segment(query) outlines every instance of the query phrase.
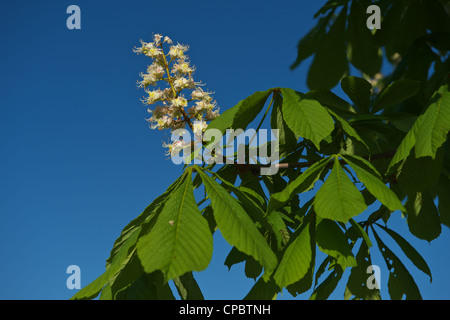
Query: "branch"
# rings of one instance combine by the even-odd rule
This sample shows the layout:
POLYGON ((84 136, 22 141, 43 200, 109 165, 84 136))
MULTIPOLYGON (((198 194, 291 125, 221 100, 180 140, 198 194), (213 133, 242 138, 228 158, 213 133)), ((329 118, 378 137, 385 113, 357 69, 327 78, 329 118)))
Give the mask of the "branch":
MULTIPOLYGON (((266 167, 275 166, 280 169, 297 168, 302 168, 309 167, 319 161, 319 160, 315 161, 311 161, 295 163, 289 163, 267 164, 234 164, 247 167, 251 170, 256 170, 262 167, 266 167)), ((385 152, 373 155, 361 157, 367 160, 388 159, 393 157, 397 149, 393 149, 385 152)), ((343 159, 339 159, 341 165, 346 163, 343 159)), ((332 164, 327 164, 330 165, 332 164)))

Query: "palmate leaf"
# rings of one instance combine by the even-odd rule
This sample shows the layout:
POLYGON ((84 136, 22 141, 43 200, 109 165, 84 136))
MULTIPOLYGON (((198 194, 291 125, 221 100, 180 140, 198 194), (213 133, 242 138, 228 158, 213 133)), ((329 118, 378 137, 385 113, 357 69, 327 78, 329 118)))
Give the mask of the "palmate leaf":
POLYGON ((132 300, 155 300, 159 299, 166 300, 174 300, 173 295, 168 283, 164 283, 163 275, 159 270, 148 274, 144 272, 136 252, 134 248, 129 257, 123 262, 121 270, 116 273, 109 281, 107 285, 102 291, 100 298, 102 300, 123 300, 127 299, 132 300))
POLYGON ((239 129, 245 130, 249 124, 250 124, 263 108, 266 101, 269 96, 273 91, 273 88, 265 91, 258 91, 254 93, 248 97, 238 102, 238 104, 222 113, 219 117, 210 122, 207 129, 216 129, 220 130, 223 134, 228 128, 239 129))
POLYGON ((109 258, 107 259, 106 270, 102 275, 85 287, 81 289, 78 293, 74 295, 71 299, 92 299, 96 297, 105 285, 123 266, 124 261, 130 258, 129 252, 134 248, 140 236, 151 228, 154 219, 161 211, 170 193, 171 192, 178 187, 179 183, 184 179, 184 175, 182 175, 160 196, 153 201, 138 217, 130 222, 123 230, 120 236, 115 242, 109 258))
POLYGON ((197 282, 193 276, 192 272, 188 272, 179 277, 174 279, 174 283, 180 296, 182 300, 204 300, 204 297, 197 282))
POLYGON ((374 103, 373 112, 375 113, 383 109, 386 109, 392 106, 402 102, 416 94, 420 87, 420 82, 418 81, 407 79, 401 79, 393 82, 387 87, 383 90, 377 98, 374 103))
POLYGON ((163 275, 159 272, 155 272, 150 274, 142 273, 133 283, 117 293, 114 300, 176 300, 168 284, 164 282, 163 275))
POLYGON ((370 289, 367 285, 367 280, 369 276, 367 272, 367 268, 372 265, 370 253, 366 242, 364 240, 360 246, 359 250, 356 256, 357 266, 352 268, 346 287, 344 295, 344 299, 348 300, 350 299, 361 300, 359 299, 368 300, 380 300, 381 298, 379 289, 374 288, 370 289))
POLYGON ((423 117, 418 117, 411 128, 403 139, 399 146, 390 163, 387 170, 389 173, 391 169, 400 162, 408 157, 416 142, 418 132, 421 125, 423 121, 423 117))
MULTIPOLYGON (((315 242, 314 237, 315 223, 315 219, 310 217, 309 221, 304 223, 294 234, 288 244, 281 260, 273 276, 273 278, 278 286, 281 288, 296 284, 309 274, 314 261, 315 242)), ((308 289, 312 283, 312 278, 311 281, 304 289, 308 289)), ((296 288, 294 291, 298 291, 296 288)))
POLYGON ((339 226, 335 222, 328 219, 323 219, 318 222, 316 229, 316 242, 321 251, 335 258, 337 262, 342 268, 344 270, 348 267, 356 266, 356 261, 351 251, 347 238, 339 226))
MULTIPOLYGON (((144 223, 149 222, 154 216, 158 215, 172 191, 176 189, 181 181, 184 179, 184 174, 171 184, 165 192, 154 200, 138 217, 133 220, 122 230, 121 234, 114 244, 110 256, 107 260, 106 268, 109 268, 109 266, 115 258, 116 253, 120 250, 123 244, 129 242, 129 238, 134 235, 135 236, 139 235, 143 233, 142 231, 148 232, 148 230, 143 230, 144 223)), ((137 238, 134 238, 134 241, 130 242, 134 245, 136 242, 137 238)))
POLYGON ((323 37, 317 50, 313 61, 308 72, 307 83, 308 87, 313 90, 325 89, 326 90, 333 88, 337 84, 348 68, 347 57, 346 58, 345 30, 347 6, 344 7, 330 28, 329 32, 323 37))
POLYGON ((407 158, 413 148, 415 152, 415 157, 422 157, 429 156, 434 159, 439 148, 446 141, 448 133, 450 129, 450 99, 449 84, 447 83, 440 87, 431 100, 430 104, 425 113, 418 117, 414 124, 403 139, 389 165, 388 171, 401 161, 407 158))
POLYGON ((432 197, 428 191, 424 191, 422 192, 417 192, 408 196, 408 199, 405 205, 408 215, 407 221, 410 232, 417 237, 421 239, 426 240, 429 242, 437 238, 441 232, 441 224, 438 211, 435 205, 432 197))
POLYGON ((249 292, 244 298, 243 300, 275 300, 280 290, 273 279, 265 281, 261 276, 253 286, 249 292))
POLYGON ((393 230, 381 225, 376 224, 392 237, 402 250, 415 266, 426 274, 430 277, 430 282, 432 281, 432 277, 431 272, 426 262, 416 249, 407 241, 397 233, 393 230))
POLYGON ((265 270, 266 276, 269 276, 277 264, 277 259, 262 235, 258 230, 255 224, 235 198, 230 195, 227 190, 215 181, 204 172, 202 168, 195 166, 198 173, 201 177, 207 193, 211 201, 215 220, 222 235, 228 243, 234 246, 240 251, 251 256, 263 266, 265 270))
POLYGON ((372 4, 370 0, 363 0, 361 1, 352 1, 350 12, 348 19, 347 33, 348 37, 348 57, 353 66, 372 77, 379 71, 382 63, 382 57, 378 47, 375 43, 371 32, 366 25, 366 9, 372 4))
POLYGON ((428 190, 435 186, 439 178, 441 172, 443 161, 443 151, 441 147, 436 154, 435 160, 429 156, 417 158, 411 155, 405 160, 402 166, 399 170, 398 177, 398 183, 404 191, 411 193, 428 190))
POLYGON ((305 93, 304 97, 308 99, 312 99, 316 100, 322 105, 338 114, 342 117, 355 116, 356 112, 352 105, 335 94, 329 90, 312 90, 306 93, 305 93))
POLYGON ((420 127, 417 134, 417 140, 415 146, 415 151, 416 157, 430 156, 434 159, 437 151, 447 139, 447 135, 450 129, 450 79, 448 82, 442 85, 431 99, 429 107, 421 117, 423 117, 422 125, 420 127))
POLYGON ((332 118, 327 111, 318 101, 310 99, 305 99, 305 95, 294 90, 282 87, 281 92, 283 96, 283 100, 282 111, 284 120, 297 137, 301 137, 312 141, 319 150, 320 141, 330 135, 330 134, 334 128, 334 123, 332 118))
POLYGON ((353 155, 347 155, 343 157, 350 166, 355 172, 360 181, 364 184, 368 191, 377 199, 390 210, 393 211, 399 210, 406 213, 406 210, 400 201, 395 193, 384 184, 379 173, 377 171, 368 161, 363 158, 353 155))
POLYGON ((213 243, 212 236, 206 219, 202 216, 194 198, 192 180, 192 170, 190 167, 183 182, 171 193, 152 230, 146 235, 140 238, 137 244, 137 252, 145 272, 150 273, 156 270, 161 270, 166 281, 182 275, 187 272, 192 271, 199 271, 203 270, 207 267, 212 256, 213 243))
POLYGON ((341 88, 354 103, 364 112, 368 112, 370 105, 370 100, 372 85, 367 81, 365 79, 353 76, 344 77, 341 81, 341 88))
POLYGON ((313 187, 315 182, 319 179, 321 173, 331 158, 326 158, 319 161, 312 165, 295 179, 288 184, 285 189, 277 193, 272 194, 268 205, 267 211, 267 215, 271 213, 274 210, 281 207, 285 204, 291 199, 294 194, 305 192, 313 187))
POLYGON ((450 190, 450 179, 443 175, 441 175, 438 181, 438 196, 439 198, 438 207, 441 223, 449 227, 450 227, 450 196, 449 198, 450 190))
POLYGON ((346 223, 351 218, 359 214, 368 208, 360 192, 352 182, 342 168, 340 164, 337 156, 335 156, 335 160, 332 171, 315 196, 314 205, 314 209, 319 217, 329 219, 346 223))
POLYGON ((369 148, 365 142, 351 125, 351 124, 331 110, 327 108, 328 112, 336 119, 342 129, 348 137, 353 138, 358 141, 361 142, 369 151, 369 148))
POLYGON ((325 34, 327 24, 332 14, 328 14, 328 15, 320 19, 316 26, 311 29, 304 37, 302 37, 297 46, 298 51, 297 52, 297 57, 294 63, 290 67, 291 70, 297 68, 300 63, 307 58, 313 54, 317 49, 321 41, 325 34))
POLYGON ((422 299, 420 292, 412 276, 400 260, 382 241, 373 228, 372 228, 375 238, 381 253, 386 263, 386 265, 389 271, 388 288, 391 300, 401 300, 405 298, 408 300, 417 300, 422 299))
POLYGON ((329 275, 319 286, 315 288, 312 294, 309 299, 310 300, 324 300, 328 299, 331 294, 336 288, 343 275, 343 271, 341 267, 338 265, 336 265, 332 272, 329 275))
POLYGON ((270 122, 271 122, 271 129, 278 129, 278 139, 280 150, 280 158, 282 158, 294 149, 298 139, 296 137, 292 130, 288 126, 283 118, 282 109, 283 99, 279 93, 275 93, 274 99, 270 122))

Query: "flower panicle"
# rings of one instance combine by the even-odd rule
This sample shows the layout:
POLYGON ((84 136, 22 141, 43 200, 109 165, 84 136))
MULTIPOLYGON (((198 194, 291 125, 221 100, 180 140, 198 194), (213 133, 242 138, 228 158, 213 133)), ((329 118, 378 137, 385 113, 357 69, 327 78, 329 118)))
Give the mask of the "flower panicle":
MULTIPOLYGON (((219 117, 219 109, 216 102, 212 97, 213 93, 202 89, 203 83, 194 81, 195 67, 191 63, 187 54, 189 46, 173 42, 169 37, 158 34, 154 34, 152 43, 140 40, 141 46, 133 49, 134 53, 144 55, 152 59, 152 63, 147 68, 146 73, 140 73, 141 80, 137 82, 138 88, 144 88, 146 95, 141 101, 145 105, 159 104, 153 109, 147 108, 152 117, 147 119, 152 129, 168 129, 172 131, 178 129, 183 129, 187 126, 197 135, 206 130, 207 122, 219 117), (158 83, 163 83, 165 88, 159 87, 150 91, 149 87, 156 87, 158 83)), ((169 149, 177 151, 182 143, 178 140, 170 144, 162 144, 169 149)))

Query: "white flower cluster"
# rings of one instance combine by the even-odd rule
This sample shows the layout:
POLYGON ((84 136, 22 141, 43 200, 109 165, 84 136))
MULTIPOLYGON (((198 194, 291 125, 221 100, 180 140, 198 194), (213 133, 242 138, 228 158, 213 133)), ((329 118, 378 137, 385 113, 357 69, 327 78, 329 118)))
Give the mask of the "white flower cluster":
MULTIPOLYGON (((146 105, 158 104, 153 110, 147 109, 152 115, 147 121, 151 124, 151 128, 166 129, 174 130, 184 128, 188 125, 192 131, 197 131, 200 126, 203 133, 207 126, 206 122, 215 119, 219 114, 216 102, 211 98, 212 92, 204 91, 201 87, 203 84, 194 81, 193 76, 195 69, 191 64, 186 53, 190 47, 179 44, 173 44, 172 40, 157 33, 154 37, 153 42, 147 43, 141 40, 141 46, 133 50, 138 54, 142 54, 152 58, 153 62, 147 69, 147 73, 140 73, 142 80, 138 82, 138 87, 143 87, 148 95, 141 101, 146 105), (155 86, 159 82, 165 83, 166 88, 153 90, 148 89, 149 86, 155 86), (168 54, 164 52, 164 45, 169 46, 168 54), (200 125, 194 125, 194 123, 200 123, 200 125)), ((174 148, 179 149, 183 144, 181 140, 165 146, 169 147, 169 151, 174 148)))

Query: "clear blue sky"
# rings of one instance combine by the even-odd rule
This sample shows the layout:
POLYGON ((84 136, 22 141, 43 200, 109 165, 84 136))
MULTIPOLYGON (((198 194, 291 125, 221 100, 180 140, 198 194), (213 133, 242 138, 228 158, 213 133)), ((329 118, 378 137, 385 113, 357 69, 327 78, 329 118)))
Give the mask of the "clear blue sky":
MULTIPOLYGON (((112 245, 124 226, 135 217, 180 174, 182 168, 168 161, 161 144, 168 136, 148 128, 146 108, 139 102, 144 92, 135 88, 139 72, 144 71, 150 60, 132 53, 133 46, 139 45, 139 39, 150 40, 153 33, 168 35, 175 41, 190 45, 190 58, 197 67, 196 80, 207 84, 223 111, 254 92, 278 86, 305 91, 308 60, 297 70, 289 71, 289 65, 295 60, 297 40, 313 25, 313 15, 325 1, 256 1, 252 0, 202 1, 24 1, 1 1, 0 6, 0 149, 0 248, 2 255, 0 267, 0 299, 68 299, 76 292, 66 288, 66 267, 73 264, 80 266, 82 287, 102 273, 112 245), (66 9, 71 3, 81 7, 81 30, 67 30, 66 25, 66 9)), ((440 238, 430 243, 412 239, 400 217, 395 217, 392 222, 403 225, 398 230, 422 252, 432 271, 434 281, 430 284, 427 277, 410 264, 405 264, 416 278, 424 299, 448 299, 450 282, 446 267, 450 261, 448 252, 449 230, 445 227, 440 238)), ((196 276, 207 299, 242 299, 254 281, 245 277, 242 264, 233 267, 229 273, 223 263, 230 247, 215 235, 215 252, 209 268, 196 276)), ((386 289, 387 275, 383 261, 378 257, 377 263, 382 267, 382 288, 386 289)), ((342 282, 333 298, 341 299, 346 282, 342 282)), ((290 299, 286 291, 281 298, 290 299)))

